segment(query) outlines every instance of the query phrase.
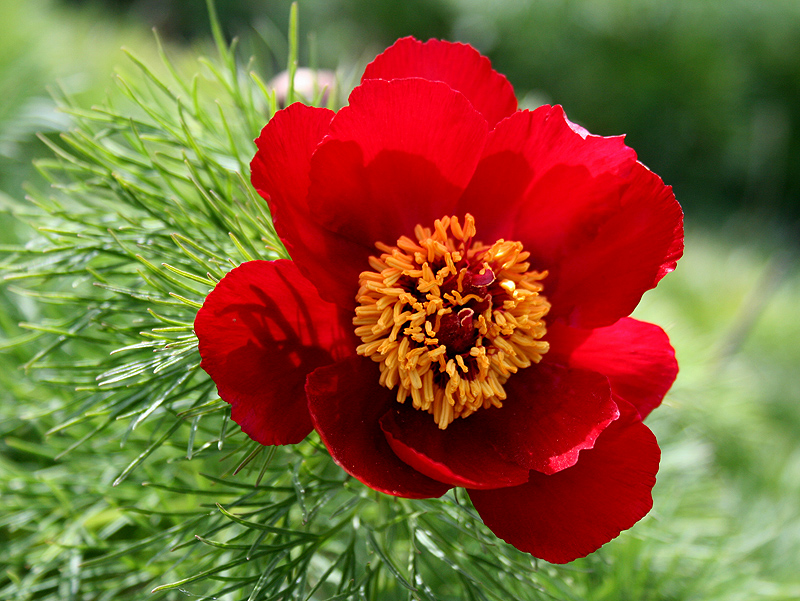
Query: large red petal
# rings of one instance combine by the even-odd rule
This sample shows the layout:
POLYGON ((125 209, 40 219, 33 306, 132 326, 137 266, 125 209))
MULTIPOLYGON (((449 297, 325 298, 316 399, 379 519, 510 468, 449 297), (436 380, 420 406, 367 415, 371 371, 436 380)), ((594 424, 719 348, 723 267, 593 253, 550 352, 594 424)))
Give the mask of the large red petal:
POLYGON ((324 136, 328 133, 334 112, 296 103, 277 112, 264 128, 256 142, 259 149, 251 163, 251 179, 254 186, 268 202, 276 230, 291 256, 303 274, 316 285, 323 298, 347 308, 354 306, 358 283, 358 277, 374 247, 360 246, 332 232, 317 221, 309 209, 307 200, 311 156, 324 136))
POLYGON ((381 417, 393 408, 395 393, 378 385, 379 371, 377 364, 365 357, 353 356, 338 363, 318 369, 309 375, 306 386, 310 412, 316 429, 334 460, 347 472, 371 488, 390 495, 412 498, 440 497, 451 486, 434 480, 415 470, 397 457, 389 445, 379 425, 381 417))
POLYGON ((307 373, 349 352, 347 346, 350 333, 341 329, 336 306, 321 300, 313 285, 301 275, 292 261, 253 261, 245 263, 229 272, 209 294, 195 319, 194 328, 199 340, 201 366, 216 383, 221 398, 232 405, 232 418, 252 439, 265 445, 298 443, 312 430, 304 389, 307 373))
MULTIPOLYGON (((546 294, 552 305, 550 319, 565 318, 573 327, 594 328, 610 325, 633 311, 644 292, 654 287, 663 276, 674 269, 683 251, 683 213, 670 187, 640 163, 636 163, 628 180, 621 189, 614 185, 608 186, 612 196, 619 190, 619 209, 603 219, 598 228, 586 228, 584 240, 572 243, 570 251, 556 264, 549 266, 556 273, 555 284, 546 282, 546 294)), ((519 238, 535 256, 535 235, 526 234, 519 238)), ((534 209, 527 218, 520 216, 520 222, 531 224, 538 218, 534 209)), ((582 215, 576 211, 573 215, 578 225, 583 220, 582 215)), ((599 178, 597 184, 608 185, 599 178)))
POLYGON ((566 369, 559 366, 538 364, 511 376, 505 387, 508 397, 501 408, 480 411, 468 418, 480 422, 486 436, 506 459, 526 468, 549 474, 563 470, 575 464, 581 450, 591 448, 600 434, 620 414, 612 398, 608 382, 604 376, 590 371, 566 369))
POLYGON ((611 326, 589 330, 575 329, 560 323, 555 323, 548 327, 548 339, 551 348, 545 357, 545 361, 598 372, 608 377, 612 392, 635 406, 643 420, 659 404, 675 380, 678 370, 675 354, 667 335, 659 326, 629 318, 623 318, 611 326))
POLYGON ((444 82, 467 97, 475 108, 483 115, 491 127, 507 116, 513 114, 517 108, 517 102, 512 86, 505 77, 492 69, 490 61, 469 45, 432 39, 423 43, 409 36, 398 40, 368 65, 362 78, 362 82, 368 79, 393 79, 415 77, 444 82))
POLYGON ((578 132, 558 108, 543 107, 531 113, 520 112, 501 122, 490 136, 470 187, 466 190, 458 209, 471 212, 476 218, 478 237, 490 241, 501 238, 520 240, 531 254, 532 268, 549 271, 544 292, 552 304, 550 319, 564 318, 574 327, 590 328, 606 326, 631 313, 645 291, 655 286, 659 279, 674 268, 683 248, 683 214, 670 188, 644 166, 635 161, 635 154, 618 138, 602 138, 578 132))
POLYGON ((331 124, 330 133, 316 151, 311 161, 311 181, 309 205, 317 220, 328 228, 359 244, 372 248, 377 240, 391 245, 402 235, 412 235, 416 224, 432 226, 435 219, 451 214, 457 201, 470 179, 481 153, 488 131, 485 119, 476 111, 463 95, 442 83, 416 79, 391 80, 367 80, 352 92, 349 105, 340 110, 331 124))
POLYGON ((481 421, 474 416, 464 419, 457 419, 444 430, 440 430, 429 413, 398 405, 396 409, 388 412, 381 420, 381 425, 391 447, 400 458, 415 469, 437 480, 456 486, 478 489, 490 489, 518 485, 527 481, 529 470, 503 459, 488 440, 481 421))
POLYGON ((640 420, 632 407, 624 407, 622 416, 605 430, 592 450, 583 451, 576 465, 552 475, 531 472, 530 482, 520 486, 487 491, 469 491, 473 504, 489 528, 499 537, 523 551, 550 562, 565 563, 591 553, 629 528, 648 513, 652 506, 651 490, 654 485, 660 457, 660 451, 654 436, 640 420))
MULTIPOLYGON (((537 233, 555 234, 562 232, 559 215, 567 210, 569 216, 581 215, 581 209, 590 205, 590 200, 574 194, 575 190, 556 190, 543 197, 530 198, 529 190, 556 167, 573 174, 580 174, 582 179, 598 177, 602 175, 620 177, 628 173, 636 161, 636 153, 624 144, 624 138, 594 136, 569 121, 560 106, 553 107, 545 105, 533 111, 519 111, 500 123, 490 135, 472 181, 459 204, 459 212, 469 212, 475 216, 479 237, 489 242, 502 237, 508 238, 518 233, 517 228, 537 225, 520 220, 545 219, 547 224, 537 228, 537 233)), ((558 253, 559 247, 553 248, 548 240, 540 246, 558 253)), ((565 225, 573 227, 569 221, 565 225)))

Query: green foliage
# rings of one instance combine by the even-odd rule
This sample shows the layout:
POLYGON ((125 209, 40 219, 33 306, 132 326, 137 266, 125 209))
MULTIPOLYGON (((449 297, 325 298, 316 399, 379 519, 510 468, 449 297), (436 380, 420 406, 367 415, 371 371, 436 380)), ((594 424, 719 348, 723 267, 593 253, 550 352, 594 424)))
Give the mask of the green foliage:
POLYGON ((275 109, 276 99, 257 76, 242 69, 214 26, 220 56, 215 60, 201 59, 201 73, 183 78, 164 56, 166 79, 132 56, 140 75, 116 77, 117 91, 104 105, 88 110, 63 97, 59 100, 73 127, 57 140, 43 139, 55 157, 36 163, 52 189, 31 192, 31 204, 9 201, 14 214, 36 228, 39 235, 23 246, 5 246, 2 264, 9 290, 33 302, 35 319, 21 323, 1 346, 20 357, 26 380, 2 375, 11 385, 3 405, 3 512, 1 561, 9 567, 0 579, 0 597, 11 599, 178 599, 188 595, 220 599, 453 598, 500 599, 523 596, 525 589, 550 577, 536 572, 530 557, 499 544, 461 498, 419 503, 381 496, 345 476, 313 437, 300 446, 268 450, 246 439, 229 420, 229 407, 217 398, 213 382, 201 371, 192 321, 206 293, 230 268, 245 260, 286 256, 272 228, 266 206, 247 181, 253 139, 275 109))
POLYGON ((409 501, 374 493, 335 467, 315 435, 293 447, 266 448, 249 441, 230 420, 229 411, 200 367, 192 320, 205 295, 225 272, 246 259, 285 257, 264 204, 247 182, 254 137, 276 108, 276 99, 260 78, 242 66, 214 23, 218 57, 200 60, 198 73, 187 75, 166 58, 157 71, 131 55, 135 75, 118 75, 108 101, 90 110, 65 96, 58 99, 71 124, 69 134, 45 139, 53 156, 37 164, 52 188, 31 191, 29 203, 5 198, 8 209, 35 229, 30 243, 3 246, 0 267, 19 303, 0 311, 0 358, 22 370, 0 369, 0 598, 14 600, 260 599, 586 600, 793 599, 800 595, 794 560, 800 553, 800 459, 796 443, 800 414, 795 378, 800 322, 795 315, 800 283, 794 259, 776 249, 760 250, 737 230, 720 239, 690 231, 687 256, 675 274, 646 296, 637 316, 667 325, 683 368, 675 390, 650 421, 665 451, 651 516, 590 557, 562 567, 543 564, 497 540, 480 522, 462 491, 437 500, 409 501))

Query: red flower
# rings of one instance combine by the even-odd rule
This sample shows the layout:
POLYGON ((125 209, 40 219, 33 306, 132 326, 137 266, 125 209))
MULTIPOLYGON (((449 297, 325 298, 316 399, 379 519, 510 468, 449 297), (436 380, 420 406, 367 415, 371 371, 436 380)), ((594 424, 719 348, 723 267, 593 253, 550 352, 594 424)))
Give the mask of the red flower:
POLYGON ((464 486, 485 523, 495 534, 522 550, 552 562, 567 562, 590 553, 647 514, 661 451, 642 419, 659 403, 678 373, 673 350, 660 327, 628 318, 643 294, 674 268, 683 248, 682 213, 669 187, 641 164, 620 137, 598 138, 568 120, 559 106, 520 112, 510 83, 470 46, 432 40, 424 44, 406 37, 375 58, 340 112, 296 104, 278 112, 261 133, 252 167, 252 184, 269 203, 276 228, 293 261, 250 261, 231 271, 209 295, 195 322, 203 364, 244 431, 261 444, 296 444, 315 428, 336 462, 364 484, 387 494, 413 498, 438 497, 453 486, 464 486))

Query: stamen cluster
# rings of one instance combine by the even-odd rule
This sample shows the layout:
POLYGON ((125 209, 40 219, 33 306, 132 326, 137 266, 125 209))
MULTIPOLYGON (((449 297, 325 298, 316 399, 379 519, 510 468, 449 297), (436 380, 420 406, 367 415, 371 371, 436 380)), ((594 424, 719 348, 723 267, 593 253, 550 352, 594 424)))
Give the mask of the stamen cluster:
POLYGON ((417 225, 414 232, 416 241, 403 235, 393 247, 377 242, 380 257, 370 257, 371 271, 361 272, 354 326, 363 343, 356 348, 358 353, 380 363, 380 385, 390 389, 397 387, 397 400, 403 404, 410 395, 414 407, 431 413, 439 428, 444 429, 457 417, 467 417, 481 407, 501 407, 506 395, 503 387, 510 375, 539 361, 549 348, 542 338, 546 332, 544 317, 551 306, 540 293, 543 288, 541 281, 548 274, 529 270, 528 254, 519 242, 499 240, 489 247, 473 240, 476 233, 474 217, 467 213, 462 227, 456 215, 436 220, 433 230, 417 225))

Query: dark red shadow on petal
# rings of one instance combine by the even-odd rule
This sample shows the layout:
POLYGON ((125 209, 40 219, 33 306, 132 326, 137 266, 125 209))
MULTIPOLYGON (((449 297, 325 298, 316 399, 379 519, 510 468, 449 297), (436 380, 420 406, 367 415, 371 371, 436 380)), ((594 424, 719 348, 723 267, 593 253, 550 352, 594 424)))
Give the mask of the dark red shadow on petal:
POLYGON ((413 229, 418 223, 432 228, 434 220, 450 214, 473 173, 488 133, 486 121, 462 95, 441 82, 413 79, 386 81, 369 79, 355 89, 350 96, 350 104, 339 111, 331 123, 330 132, 311 158, 309 205, 311 212, 319 223, 360 245, 373 249, 376 241, 392 244, 402 235, 413 235, 413 229))
MULTIPOLYGON (((384 150, 379 152, 371 162, 365 166, 361 149, 356 143, 331 140, 321 146, 314 158, 314 167, 310 198, 316 218, 337 234, 364 247, 370 247, 373 255, 380 255, 373 245, 379 241, 392 245, 403 235, 412 237, 417 223, 431 228, 435 220, 451 214, 461 190, 445 179, 434 164, 423 157, 400 151, 384 150)), ((354 282, 358 282, 358 274, 369 267, 365 258, 360 264, 354 282)))
POLYGON ((349 310, 354 307, 360 272, 366 268, 368 257, 375 252, 373 245, 361 246, 336 234, 317 221, 315 215, 309 209, 307 199, 311 156, 324 136, 328 133, 334 112, 295 103, 277 113, 263 129, 256 143, 259 149, 251 163, 251 179, 254 187, 268 201, 276 231, 302 273, 315 284, 323 298, 349 310))
POLYGON ((382 493, 409 498, 422 498, 439 497, 452 486, 434 480, 417 471, 399 459, 387 442, 379 423, 384 414, 393 408, 395 393, 378 385, 380 373, 377 364, 365 357, 353 356, 335 364, 320 368, 309 375, 306 386, 310 411, 315 428, 335 461, 347 472, 368 486, 382 493))
POLYGON ((282 261, 254 261, 245 263, 228 273, 209 294, 197 315, 194 326, 202 359, 201 366, 216 383, 221 398, 232 405, 232 418, 252 439, 265 445, 298 443, 312 430, 304 389, 305 379, 308 373, 352 352, 351 332, 342 328, 337 308, 319 298, 315 288, 302 276, 292 262, 282 261))
POLYGON ((456 214, 460 215, 470 213, 475 218, 477 234, 475 238, 489 245, 500 239, 512 240, 514 234, 516 205, 521 199, 532 178, 532 168, 526 159, 515 151, 500 151, 482 159, 478 165, 469 186, 458 203, 456 214))
POLYGON ((417 410, 405 405, 400 405, 387 412, 381 420, 381 426, 392 449, 405 462, 415 469, 432 478, 456 486, 478 489, 490 489, 518 485, 527 481, 529 470, 503 459, 488 440, 483 425, 476 415, 454 421, 444 430, 440 430, 429 413, 417 410))
POLYGON ((482 154, 489 130, 485 121, 464 96, 441 82, 414 78, 390 81, 367 80, 353 90, 349 98, 349 104, 337 113, 330 125, 330 139, 356 142, 362 150, 365 163, 369 163, 382 151, 398 151, 422 157, 433 164, 446 180, 463 190, 468 183, 482 154))
POLYGON ((620 414, 612 398, 608 382, 604 376, 590 371, 567 369, 556 365, 537 364, 512 375, 504 387, 508 396, 502 407, 480 410, 467 419, 474 419, 486 432, 486 436, 505 459, 526 468, 549 474, 563 470, 575 464, 580 450, 592 448, 597 438, 620 414))
POLYGON ((545 357, 545 361, 598 372, 608 377, 612 392, 633 405, 643 419, 659 404, 676 379, 678 368, 674 350, 666 333, 659 326, 629 318, 623 318, 611 326, 589 330, 571 328, 561 323, 551 324, 548 328, 548 338, 550 350, 545 357))
POLYGON ((432 39, 423 43, 411 37, 407 37, 398 40, 368 65, 362 78, 362 82, 368 79, 393 79, 414 77, 443 82, 465 95, 472 104, 486 119, 491 129, 497 122, 516 111, 517 103, 512 86, 505 77, 492 69, 490 61, 469 45, 432 39))
POLYGON ((531 262, 533 268, 550 271, 545 283, 548 298, 556 291, 561 271, 561 264, 586 242, 595 238, 603 224, 620 211, 625 180, 615 175, 603 174, 594 177, 584 165, 558 165, 537 179, 534 185, 527 190, 514 220, 513 238, 521 242, 532 255, 531 262))
POLYGON ((593 328, 607 326, 630 314, 639 302, 644 292, 654 287, 663 276, 674 269, 683 252, 683 213, 670 187, 664 185, 661 179, 638 162, 622 190, 619 210, 605 218, 594 236, 587 237, 582 244, 576 246, 553 267, 557 270, 556 284, 546 288, 546 294, 552 305, 549 319, 564 318, 572 327, 593 328))
POLYGON ((522 241, 533 255, 535 266, 540 269, 553 269, 554 260, 564 256, 568 245, 583 230, 599 227, 596 213, 608 210, 607 204, 618 207, 620 194, 609 200, 604 197, 614 192, 607 183, 602 187, 593 182, 596 177, 620 187, 636 161, 635 152, 625 145, 622 137, 601 137, 579 132, 566 117, 561 107, 542 106, 534 111, 520 111, 501 122, 489 136, 475 174, 458 205, 459 212, 470 212, 475 216, 479 237, 490 243, 500 237, 522 241))
POLYGON ((652 506, 651 491, 655 483, 661 452, 652 433, 639 419, 635 410, 621 401, 622 416, 603 432, 593 449, 581 452, 579 460, 574 466, 552 475, 531 472, 529 483, 515 487, 483 491, 469 491, 473 504, 485 523, 496 535, 524 552, 553 563, 566 563, 589 554, 633 525, 648 513, 652 506))

